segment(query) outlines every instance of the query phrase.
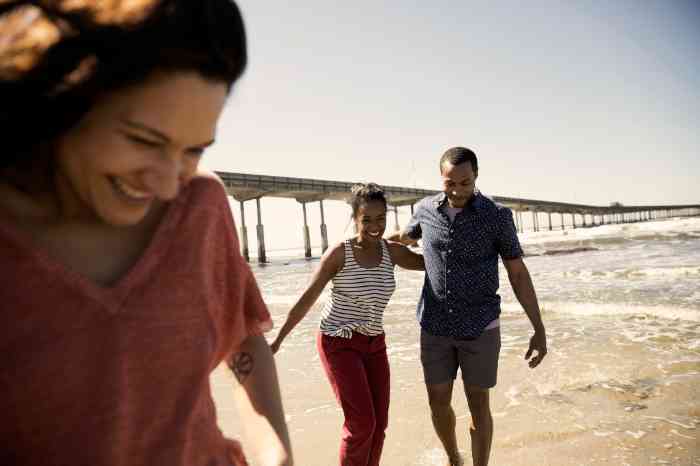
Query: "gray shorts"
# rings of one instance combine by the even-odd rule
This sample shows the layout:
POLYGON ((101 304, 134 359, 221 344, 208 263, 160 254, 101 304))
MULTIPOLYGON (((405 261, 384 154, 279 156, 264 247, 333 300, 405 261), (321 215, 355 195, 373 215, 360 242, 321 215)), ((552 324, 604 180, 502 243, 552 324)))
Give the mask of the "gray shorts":
POLYGON ((452 381, 456 378, 458 366, 461 370, 464 385, 472 385, 482 388, 490 388, 496 385, 499 353, 501 345, 500 327, 484 331, 478 338, 471 340, 459 340, 452 337, 447 337, 431 335, 421 328, 420 344, 421 348, 421 362, 423 367, 425 383, 429 385, 440 384, 452 381))

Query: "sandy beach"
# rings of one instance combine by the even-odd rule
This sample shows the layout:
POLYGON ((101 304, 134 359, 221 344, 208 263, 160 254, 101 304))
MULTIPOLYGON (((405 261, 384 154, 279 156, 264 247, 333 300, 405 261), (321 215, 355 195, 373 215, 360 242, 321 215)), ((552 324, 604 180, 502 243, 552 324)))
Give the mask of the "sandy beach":
MULTIPOLYGON (((700 298, 696 287, 700 277, 700 221, 694 218, 636 226, 605 227, 578 232, 579 238, 550 234, 524 239, 528 265, 539 294, 549 338, 549 354, 543 365, 532 371, 522 359, 531 333, 528 321, 513 298, 504 275, 500 278, 503 303, 501 353, 498 384, 491 396, 495 427, 491 464, 515 466, 621 465, 700 465, 700 298), (554 247, 560 249, 593 248, 569 254, 541 254, 554 247)), ((416 466, 443 465, 445 459, 431 424, 419 360, 418 327, 414 314, 423 274, 418 272, 398 271, 398 288, 386 312, 385 323, 392 375, 390 420, 382 461, 385 466, 416 466)), ((318 324, 318 306, 288 339, 276 359, 297 465, 328 466, 336 464, 342 417, 320 365, 313 340, 318 324)), ((291 304, 301 291, 317 262, 292 261, 253 267, 278 328, 291 304)), ((232 378, 220 367, 211 378, 222 429, 231 436, 243 436, 230 395, 232 378)), ((457 414, 460 447, 468 459, 468 410, 460 381, 456 382, 453 405, 457 414)))

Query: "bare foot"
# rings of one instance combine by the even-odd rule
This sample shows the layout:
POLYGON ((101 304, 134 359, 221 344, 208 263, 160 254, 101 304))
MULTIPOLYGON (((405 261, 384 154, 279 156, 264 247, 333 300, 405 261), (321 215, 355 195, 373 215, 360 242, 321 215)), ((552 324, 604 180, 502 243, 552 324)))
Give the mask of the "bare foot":
POLYGON ((463 459, 461 455, 459 455, 455 458, 449 458, 447 464, 446 462, 446 466, 464 466, 464 464, 463 459))

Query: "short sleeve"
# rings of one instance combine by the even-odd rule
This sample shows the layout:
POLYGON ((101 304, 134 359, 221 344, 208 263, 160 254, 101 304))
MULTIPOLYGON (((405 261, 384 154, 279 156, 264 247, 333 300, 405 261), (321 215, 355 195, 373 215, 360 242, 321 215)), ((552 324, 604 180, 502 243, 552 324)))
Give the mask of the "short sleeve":
POLYGON ((242 283, 234 285, 240 286, 244 292, 242 301, 240 305, 245 319, 245 328, 246 336, 256 335, 260 335, 272 329, 272 320, 259 288, 256 280, 249 266, 241 257, 240 259, 239 272, 243 278, 242 283))
POLYGON ((240 321, 244 325, 236 326, 233 330, 236 334, 234 339, 242 341, 249 336, 262 334, 272 329, 272 320, 253 273, 249 265, 241 255, 239 247, 239 242, 230 209, 226 213, 228 235, 231 239, 231 246, 227 260, 228 268, 226 272, 227 278, 227 287, 226 291, 228 304, 227 314, 232 314, 235 320, 240 321))
POLYGON ((215 273, 217 285, 214 293, 222 295, 222 305, 215 324, 219 330, 218 361, 223 360, 236 350, 248 337, 262 334, 272 329, 272 320, 251 268, 240 253, 239 242, 233 217, 225 192, 222 187, 221 193, 216 201, 217 229, 215 240, 206 247, 215 248, 211 253, 215 259, 211 265, 216 268, 215 273))
POLYGON ((497 217, 499 225, 499 234, 497 242, 497 249, 500 256, 505 260, 515 259, 521 257, 523 254, 517 234, 517 230, 513 218, 512 210, 505 208, 500 208, 497 212, 497 217))
POLYGON ((422 236, 422 231, 419 219, 421 215, 422 211, 422 203, 419 203, 417 208, 414 214, 411 218, 405 229, 405 233, 413 240, 419 240, 422 236))

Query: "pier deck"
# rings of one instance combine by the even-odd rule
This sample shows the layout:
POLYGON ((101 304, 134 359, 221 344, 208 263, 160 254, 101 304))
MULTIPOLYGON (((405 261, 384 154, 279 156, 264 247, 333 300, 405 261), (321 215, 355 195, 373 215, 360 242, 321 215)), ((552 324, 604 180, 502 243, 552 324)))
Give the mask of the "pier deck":
MULTIPOLYGON (((257 229, 258 241, 258 261, 265 262, 264 228, 262 224, 260 199, 266 197, 292 198, 301 203, 304 220, 304 233, 306 257, 311 257, 311 250, 307 219, 306 204, 310 202, 319 202, 321 213, 321 225, 322 247, 324 251, 327 247, 327 238, 323 207, 323 200, 348 201, 353 182, 324 180, 216 171, 217 175, 222 179, 228 193, 241 204, 241 240, 244 257, 249 260, 247 236, 243 203, 250 200, 256 200, 258 219, 257 229)), ((541 213, 546 220, 548 229, 553 230, 552 213, 560 214, 560 228, 566 228, 564 215, 570 216, 571 220, 569 227, 573 228, 612 223, 624 223, 651 220, 660 216, 683 215, 688 216, 700 214, 700 204, 684 205, 625 205, 613 204, 606 206, 590 205, 501 196, 489 196, 496 202, 506 206, 513 210, 518 231, 524 231, 523 212, 532 212, 532 227, 535 232, 540 230, 541 213), (581 222, 577 225, 576 216, 580 216, 581 222)), ((395 214, 395 229, 399 230, 398 219, 398 207, 410 206, 413 213, 413 205, 422 198, 440 192, 435 190, 383 185, 388 202, 395 214)))

